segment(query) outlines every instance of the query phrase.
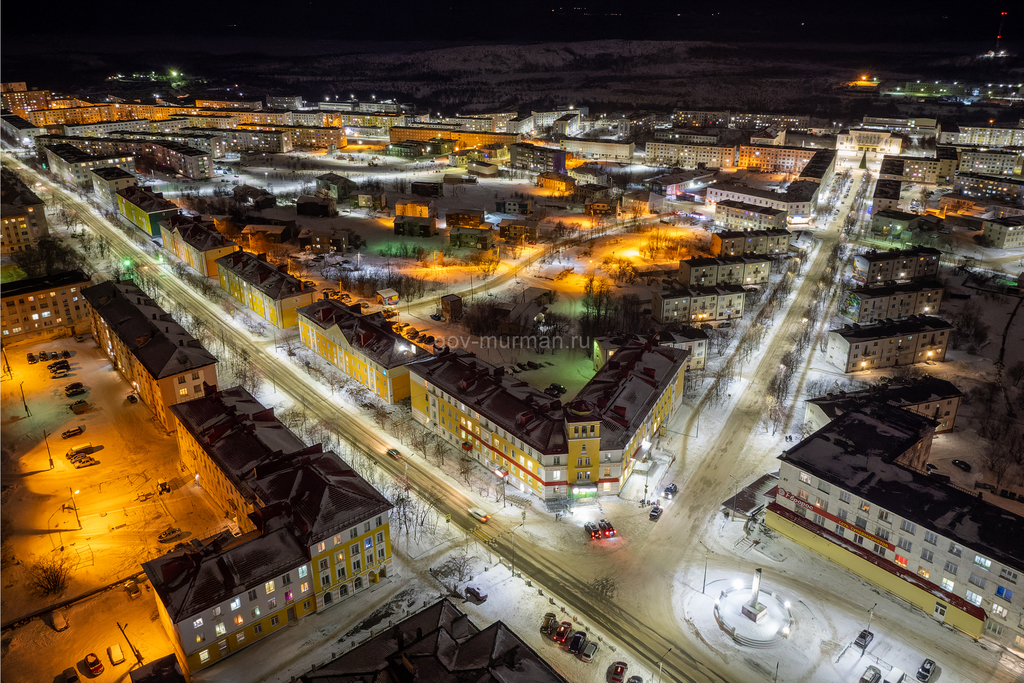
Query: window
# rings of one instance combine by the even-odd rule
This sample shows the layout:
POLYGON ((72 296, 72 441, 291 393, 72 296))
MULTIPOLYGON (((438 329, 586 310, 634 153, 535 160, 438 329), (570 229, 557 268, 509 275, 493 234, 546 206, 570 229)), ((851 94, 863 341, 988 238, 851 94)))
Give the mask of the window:
POLYGON ((282 585, 290 585, 291 581, 290 573, 283 575, 282 581, 282 585))
POLYGON ((291 602, 293 599, 293 591, 289 590, 285 592, 285 597, 286 603, 291 602))
POLYGON ((344 551, 339 551, 336 555, 336 564, 343 564, 345 560, 345 555, 344 551))
POLYGON ((379 532, 376 536, 376 540, 378 544, 380 544, 384 543, 384 536, 383 532, 379 532))
POLYGON ((884 557, 885 555, 885 547, 877 543, 873 545, 873 552, 884 557))
POLYGON ((386 558, 386 553, 385 548, 382 547, 378 549, 378 557, 382 560, 386 558))
POLYGON ((1000 570, 1000 578, 1005 579, 1012 583, 1016 583, 1019 575, 1015 572, 1005 567, 1000 570))
POLYGON ((383 525, 383 517, 381 516, 377 516, 375 520, 375 526, 379 527, 383 525))
POLYGON ((236 643, 238 644, 242 644, 245 640, 245 632, 241 632, 236 635, 236 643))
POLYGON ((991 610, 995 615, 1005 619, 1009 613, 1005 608, 998 604, 994 603, 991 610))
POLYGON ((215 633, 218 637, 223 635, 227 632, 224 623, 219 621, 215 623, 215 633))
POLYGON ((219 650, 222 654, 228 650, 228 646, 226 640, 223 640, 218 643, 219 650))
POLYGON ((199 657, 200 663, 204 663, 208 661, 210 657, 208 648, 200 652, 199 657))
POLYGON ((301 584, 300 589, 302 593, 308 592, 309 590, 309 582, 305 582, 301 584))
POLYGON ((234 625, 239 626, 243 625, 244 621, 243 617, 240 615, 236 615, 234 618, 234 625))
POLYGON ((944 570, 948 573, 955 576, 957 574, 958 566, 957 564, 947 561, 944 566, 944 570))
POLYGON ((192 380, 196 380, 200 379, 200 374, 197 370, 196 372, 193 372, 191 376, 192 380))
POLYGON ((883 510, 879 510, 878 517, 879 520, 888 523, 892 523, 892 515, 887 511, 883 510))
POLYGON ((818 489, 823 492, 827 494, 831 492, 831 485, 824 481, 819 480, 818 485, 818 489))
POLYGON ((835 528, 835 533, 841 537, 845 537, 845 528, 841 525, 836 523, 835 528))
POLYGON ((906 569, 908 562, 907 558, 903 557, 898 554, 896 554, 894 559, 895 563, 906 569))
POLYGON ((321 578, 321 583, 323 588, 329 587, 331 584, 331 578, 330 574, 324 574, 321 578))
POLYGON ((908 551, 908 552, 912 550, 912 541, 901 536, 900 536, 898 540, 898 546, 903 549, 908 551))
POLYGON ((358 537, 358 529, 353 527, 350 531, 350 539, 353 539, 358 537))
POLYGON ((373 545, 373 542, 371 538, 366 538, 364 542, 364 547, 367 549, 371 549, 373 545))
POLYGON ((271 627, 277 626, 279 622, 279 617, 277 616, 272 616, 270 622, 271 627))
POLYGON ((343 580, 346 576, 346 568, 344 567, 339 567, 337 570, 337 576, 339 581, 343 580))
POLYGON ((912 523, 907 520, 903 520, 901 523, 901 530, 912 534, 916 533, 916 525, 912 523))
POLYGON ((262 633, 262 624, 256 624, 254 627, 254 634, 258 635, 258 634, 262 633))
POLYGON ((804 472, 799 472, 799 478, 802 483, 811 484, 811 478, 808 474, 804 472))
POLYGON ((828 503, 827 499, 819 498, 821 497, 816 497, 815 506, 816 507, 826 511, 828 507, 828 503))
POLYGON ((965 598, 970 602, 976 606, 980 605, 982 601, 982 596, 973 592, 969 590, 966 593, 965 598))
POLYGON ((326 558, 320 560, 319 564, 319 568, 322 572, 323 571, 327 570, 329 567, 329 560, 326 558))
POLYGON ((310 609, 311 603, 309 600, 307 600, 303 602, 303 609, 307 610, 310 609))
POLYGON ((307 566, 304 565, 299 568, 298 572, 298 576, 299 578, 303 578, 307 576, 308 570, 307 566))
POLYGON ((887 530, 876 526, 875 535, 888 542, 890 539, 890 532, 887 530))
POLYGON ((849 504, 851 501, 851 494, 846 491, 841 491, 839 495, 841 502, 849 504))
POLYGON ((203 626, 203 619, 201 618, 197 618, 199 619, 194 620, 193 625, 194 628, 199 628, 203 626))
POLYGON ((862 501, 859 508, 862 512, 869 513, 870 511, 870 504, 866 501, 862 501))
POLYGON ((357 573, 361 571, 361 560, 358 558, 353 558, 352 563, 353 573, 357 573))
POLYGON ((183 384, 187 381, 184 375, 177 377, 177 383, 179 384, 183 384))
POLYGON ((257 593, 255 589, 253 589, 248 592, 248 599, 251 601, 255 601, 257 598, 257 593))
POLYGON ((844 509, 841 508, 836 511, 837 518, 838 517, 843 520, 847 520, 848 512, 844 509))
POLYGON ((205 635, 201 633, 196 635, 196 643, 200 643, 205 641, 205 635))
POLYGON ((807 501, 809 500, 809 496, 808 492, 801 488, 798 488, 798 497, 802 500, 807 501))
POLYGON ((236 598, 231 601, 230 606, 231 610, 236 610, 240 608, 240 598, 236 598))
POLYGON ((925 531, 925 542, 929 543, 933 545, 937 545, 938 535, 930 531, 925 531))
POLYGON ((860 528, 866 530, 867 519, 863 518, 864 517, 857 516, 855 520, 855 526, 860 528))
POLYGON ((272 580, 265 583, 264 589, 266 594, 272 594, 275 590, 275 581, 272 580))
POLYGON ((357 577, 354 582, 354 588, 358 590, 358 589, 362 588, 363 582, 362 578, 361 577, 357 577))
POLYGON ((324 551, 326 547, 326 543, 325 542, 321 542, 317 544, 317 553, 319 553, 324 551))
POLYGON ((949 547, 949 553, 955 556, 960 557, 962 554, 963 547, 955 543, 951 543, 949 547))
POLYGON ((179 395, 183 396, 187 396, 188 394, 188 390, 187 388, 183 388, 179 390, 179 395))
POLYGON ((1012 590, 1010 590, 1003 586, 999 585, 996 590, 996 595, 1001 598, 1005 599, 1007 602, 1011 602, 1013 594, 1012 590))
POLYGON ((350 555, 354 558, 358 558, 360 551, 359 544, 353 544, 350 548, 350 555))
POLYGON ((934 558, 933 552, 923 548, 921 555, 922 559, 928 562, 933 562, 934 558))
POLYGON ((976 555, 974 562, 975 566, 979 567, 987 571, 991 569, 991 560, 990 560, 979 555, 976 555))
POLYGON ((927 568, 923 566, 919 566, 917 573, 924 578, 929 578, 930 572, 927 568))
POLYGON ((982 589, 984 589, 987 583, 985 578, 978 576, 972 572, 969 577, 969 583, 977 586, 982 589))
POLYGON ((952 580, 944 577, 942 580, 942 588, 947 591, 952 592, 954 588, 955 584, 952 580))

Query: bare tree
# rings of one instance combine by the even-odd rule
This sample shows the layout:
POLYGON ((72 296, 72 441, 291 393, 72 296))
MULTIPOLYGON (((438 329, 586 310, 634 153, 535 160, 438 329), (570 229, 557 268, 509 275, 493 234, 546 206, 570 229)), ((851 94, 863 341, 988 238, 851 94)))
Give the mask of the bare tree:
POLYGON ((1016 363, 1008 368, 1006 372, 1007 377, 1012 381, 1012 386, 1016 387, 1022 378, 1024 378, 1024 361, 1017 361, 1016 363))
POLYGON ((29 577, 30 585, 41 595, 53 595, 62 593, 67 587, 69 583, 74 563, 71 557, 65 554, 54 554, 32 564, 29 568, 29 577))

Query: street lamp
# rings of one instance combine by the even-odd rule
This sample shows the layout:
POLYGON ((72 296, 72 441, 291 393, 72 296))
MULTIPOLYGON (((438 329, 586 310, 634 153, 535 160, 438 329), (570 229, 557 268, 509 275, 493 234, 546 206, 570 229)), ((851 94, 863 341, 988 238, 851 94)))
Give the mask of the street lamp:
POLYGON ((659 672, 658 683, 660 683, 663 667, 663 661, 671 652, 675 648, 670 647, 658 662, 659 668, 659 672))
POLYGON ((74 495, 80 492, 78 490, 72 490, 69 486, 69 490, 71 493, 72 506, 76 516, 76 521, 78 525, 78 529, 81 530, 82 526, 77 508, 77 506, 74 495))
POLYGON ((518 528, 522 527, 525 523, 525 522, 512 529, 511 533, 512 537, 512 577, 515 578, 515 560, 516 554, 515 537, 515 533, 518 528))

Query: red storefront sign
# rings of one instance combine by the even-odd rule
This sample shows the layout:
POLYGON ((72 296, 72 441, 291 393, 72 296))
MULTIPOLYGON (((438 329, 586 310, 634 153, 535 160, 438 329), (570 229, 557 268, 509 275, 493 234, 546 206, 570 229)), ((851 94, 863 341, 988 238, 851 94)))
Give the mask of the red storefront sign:
POLYGON ((778 496, 785 498, 806 509, 820 515, 825 518, 891 551, 895 551, 895 546, 888 542, 860 528, 850 524, 846 521, 827 512, 822 509, 815 506, 780 487, 778 490, 778 496))

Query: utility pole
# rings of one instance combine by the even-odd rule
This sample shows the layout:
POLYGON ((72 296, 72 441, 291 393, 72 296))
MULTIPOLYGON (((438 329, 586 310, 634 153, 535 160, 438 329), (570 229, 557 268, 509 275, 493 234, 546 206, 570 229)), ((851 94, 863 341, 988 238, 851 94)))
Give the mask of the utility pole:
POLYGON ((671 647, 669 649, 658 662, 659 666, 659 670, 658 683, 660 683, 663 669, 663 661, 671 652, 675 648, 671 647))
POLYGON ((877 607, 877 603, 876 602, 868 612, 869 614, 869 618, 867 628, 870 631, 872 619, 873 619, 873 610, 877 607))
POLYGON ((44 441, 45 442, 48 455, 49 463, 49 467, 51 470, 54 469, 54 464, 51 451, 50 453, 48 442, 48 433, 43 429, 44 441))
POLYGON ((74 511, 76 516, 76 521, 78 525, 78 529, 81 530, 82 526, 77 508, 77 504, 75 500, 75 491, 69 487, 69 491, 71 494, 71 498, 73 506, 74 511))
POLYGON ((127 623, 123 626, 118 622, 116 622, 118 627, 129 646, 136 658, 138 664, 141 665, 143 664, 143 659, 138 649, 133 645, 125 632, 125 628, 129 625, 127 623))
POLYGON ((25 409, 27 418, 31 416, 31 413, 27 405, 24 392, 23 387, 24 382, 21 382, 19 386, 20 386, 21 394, 23 402, 23 405, 25 409))
POLYGON ((526 523, 525 522, 512 529, 511 536, 512 534, 512 564, 511 568, 512 572, 512 577, 515 578, 515 559, 516 555, 515 536, 515 532, 526 523))

